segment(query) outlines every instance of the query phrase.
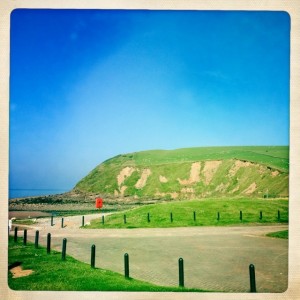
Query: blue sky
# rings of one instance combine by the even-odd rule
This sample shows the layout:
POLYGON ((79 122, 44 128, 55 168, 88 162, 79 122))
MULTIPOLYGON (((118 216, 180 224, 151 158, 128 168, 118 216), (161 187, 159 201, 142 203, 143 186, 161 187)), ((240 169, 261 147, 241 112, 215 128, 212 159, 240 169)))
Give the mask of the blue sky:
POLYGON ((10 102, 10 188, 31 189, 44 189, 55 188, 70 189, 99 163, 118 154, 151 149, 171 149, 200 146, 259 145, 289 145, 289 56, 290 22, 289 15, 284 12, 169 11, 83 10, 19 10, 12 11, 11 20, 10 102))

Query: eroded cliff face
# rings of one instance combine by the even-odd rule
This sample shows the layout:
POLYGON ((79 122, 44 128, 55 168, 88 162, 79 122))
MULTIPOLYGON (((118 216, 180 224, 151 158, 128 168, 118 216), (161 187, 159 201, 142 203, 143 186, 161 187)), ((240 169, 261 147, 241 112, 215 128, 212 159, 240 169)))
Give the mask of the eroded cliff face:
POLYGON ((189 162, 156 164, 148 166, 135 164, 131 161, 127 163, 114 163, 112 159, 109 164, 102 164, 95 169, 87 176, 76 185, 75 190, 82 192, 100 193, 112 196, 117 198, 131 197, 135 199, 151 198, 184 199, 190 199, 210 197, 230 197, 234 196, 261 197, 288 197, 288 173, 260 164, 242 160, 234 159, 227 160, 208 160, 189 162))

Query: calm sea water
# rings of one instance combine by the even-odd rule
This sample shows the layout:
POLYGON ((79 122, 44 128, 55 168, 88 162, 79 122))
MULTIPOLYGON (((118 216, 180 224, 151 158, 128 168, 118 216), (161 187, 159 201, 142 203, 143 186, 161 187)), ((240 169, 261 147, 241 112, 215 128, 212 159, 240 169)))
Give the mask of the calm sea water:
POLYGON ((69 189, 9 189, 9 199, 19 198, 33 196, 44 196, 49 195, 60 194, 69 191, 69 189))

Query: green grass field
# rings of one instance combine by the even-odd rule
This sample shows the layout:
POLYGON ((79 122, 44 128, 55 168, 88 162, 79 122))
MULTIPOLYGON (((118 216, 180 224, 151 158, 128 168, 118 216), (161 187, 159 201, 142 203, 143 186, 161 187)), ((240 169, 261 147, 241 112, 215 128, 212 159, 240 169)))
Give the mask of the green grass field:
POLYGON ((154 150, 137 152, 121 156, 118 158, 131 158, 135 160, 138 165, 151 165, 168 163, 173 162, 190 162, 199 160, 230 159, 238 159, 245 160, 270 166, 271 167, 277 168, 283 171, 287 171, 289 167, 289 147, 285 146, 238 146, 236 147, 202 147, 186 148, 171 150, 154 150))
POLYGON ((9 237, 9 255, 8 259, 9 265, 18 262, 22 262, 22 266, 23 270, 33 270, 32 274, 28 276, 17 278, 13 278, 11 272, 8 272, 8 283, 10 288, 14 290, 45 291, 137 291, 160 292, 203 292, 203 290, 197 289, 189 289, 178 287, 167 287, 159 286, 130 278, 126 279, 123 275, 111 271, 98 268, 93 268, 88 264, 78 261, 68 255, 63 262, 61 258, 61 252, 53 251, 49 254, 46 253, 46 249, 42 247, 36 249, 32 243, 28 243, 25 247, 22 242, 22 238, 19 238, 17 243, 15 243, 13 237, 9 237))
POLYGON ((282 199, 263 199, 243 198, 239 199, 213 199, 169 202, 147 205, 124 212, 116 213, 112 215, 105 217, 103 225, 102 218, 93 220, 90 225, 86 225, 84 228, 144 228, 167 227, 207 226, 215 226, 238 225, 250 224, 254 225, 278 223, 288 223, 288 200, 282 199), (242 211, 242 220, 240 220, 240 211, 242 211), (124 215, 126 215, 126 224, 124 221, 124 215), (280 219, 278 219, 278 210, 280 214, 280 219), (218 212, 220 217, 218 221, 218 212), (150 220, 148 222, 148 213, 150 220), (194 211, 195 213, 195 221, 194 218, 194 211))

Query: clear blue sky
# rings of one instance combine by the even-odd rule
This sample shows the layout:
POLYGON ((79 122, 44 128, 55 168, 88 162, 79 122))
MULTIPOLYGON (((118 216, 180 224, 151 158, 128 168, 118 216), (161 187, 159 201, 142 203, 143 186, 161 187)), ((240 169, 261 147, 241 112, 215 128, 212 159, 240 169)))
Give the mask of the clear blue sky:
POLYGON ((118 154, 151 149, 171 149, 200 146, 261 145, 289 145, 289 56, 290 22, 289 15, 283 12, 162 11, 48 10, 14 10, 11 16, 10 124, 10 188, 57 188, 70 189, 84 176, 102 161, 118 154))

